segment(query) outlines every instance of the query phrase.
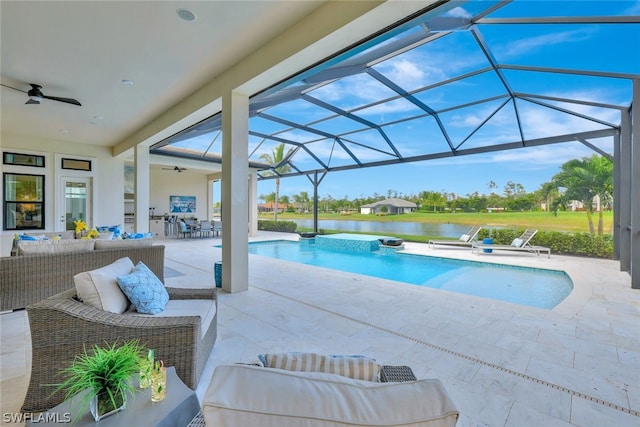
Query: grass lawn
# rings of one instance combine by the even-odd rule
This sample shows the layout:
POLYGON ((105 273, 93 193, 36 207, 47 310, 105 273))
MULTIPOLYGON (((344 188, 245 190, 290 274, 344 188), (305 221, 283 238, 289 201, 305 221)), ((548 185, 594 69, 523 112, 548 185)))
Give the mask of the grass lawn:
MULTIPOLYGON (((586 212, 561 212, 556 216, 548 212, 519 212, 497 213, 430 213, 414 212, 409 214, 380 216, 356 214, 347 215, 341 214, 319 214, 319 219, 363 221, 398 222, 448 223, 467 225, 480 225, 484 227, 501 227, 518 229, 535 228, 542 231, 590 232, 586 212)), ((277 220, 313 219, 313 214, 280 213, 277 220)), ((604 234, 612 234, 613 212, 608 210, 604 215, 604 234)), ((273 219, 273 214, 261 214, 260 219, 273 219)), ((596 212, 593 219, 594 225, 597 229, 598 216, 596 212)))

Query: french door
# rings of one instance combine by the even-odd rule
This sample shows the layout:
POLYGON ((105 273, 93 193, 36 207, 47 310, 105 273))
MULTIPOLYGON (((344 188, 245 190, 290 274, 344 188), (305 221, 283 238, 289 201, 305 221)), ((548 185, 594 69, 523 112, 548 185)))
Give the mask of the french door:
POLYGON ((82 220, 90 227, 92 224, 91 212, 92 194, 92 178, 63 177, 62 180, 61 204, 64 208, 60 219, 59 230, 75 230, 75 220, 82 220))

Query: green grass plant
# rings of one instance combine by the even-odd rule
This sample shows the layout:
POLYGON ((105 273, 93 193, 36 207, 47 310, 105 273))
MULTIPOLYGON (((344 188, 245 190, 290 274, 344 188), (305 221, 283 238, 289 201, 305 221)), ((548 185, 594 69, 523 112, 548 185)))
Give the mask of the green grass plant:
POLYGON ((117 343, 107 344, 104 348, 94 344, 90 352, 85 348, 83 353, 77 356, 69 367, 64 368, 60 373, 66 378, 58 387, 56 391, 66 390, 65 399, 69 399, 81 393, 81 397, 73 409, 77 415, 87 410, 91 401, 97 396, 107 394, 102 403, 99 398, 98 414, 104 414, 121 406, 126 399, 126 395, 133 392, 132 375, 139 372, 139 361, 148 352, 135 340, 125 342, 119 347, 117 343))

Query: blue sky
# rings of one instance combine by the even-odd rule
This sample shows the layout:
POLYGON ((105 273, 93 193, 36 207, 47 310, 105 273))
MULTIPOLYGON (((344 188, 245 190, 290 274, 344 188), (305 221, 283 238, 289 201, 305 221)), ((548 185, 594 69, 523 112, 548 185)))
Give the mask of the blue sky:
MULTIPOLYGON (((561 164, 571 159, 589 156, 596 152, 579 142, 567 143, 330 173, 326 175, 319 188, 319 197, 330 195, 334 198, 370 196, 375 193, 386 195, 389 190, 407 195, 426 190, 466 195, 475 192, 489 194, 488 182, 495 181, 499 193, 508 181, 521 183, 527 191, 534 191, 558 173, 561 164)), ((574 25, 554 24, 518 27, 515 32, 512 25, 479 26, 483 36, 490 46, 498 63, 585 70, 640 74, 640 25, 574 25)), ((426 48, 413 49, 374 66, 377 70, 408 91, 466 73, 485 65, 486 61, 467 34, 460 33, 445 37, 426 48)), ((608 79, 506 70, 505 74, 515 91, 605 104, 630 105, 632 87, 628 79, 608 79)), ((501 110, 467 141, 463 139, 488 117, 499 101, 441 115, 455 144, 462 140, 464 149, 519 140, 512 116, 514 112, 507 108, 501 110)), ((640 16, 640 1, 536 1, 516 0, 490 17, 519 17, 548 16, 548 8, 553 5, 554 15, 601 16, 619 15, 640 16)), ((530 103, 522 103, 518 108, 524 132, 529 139, 581 131, 603 129, 602 124, 530 103)), ((345 109, 352 109, 374 102, 384 96, 385 87, 363 75, 355 75, 309 92, 312 96, 345 109)), ((420 99, 434 109, 446 109, 453 102, 460 104, 496 94, 503 86, 482 75, 451 85, 417 94, 420 99)), ((418 120, 385 127, 405 156, 424 153, 424 145, 443 143, 429 137, 431 129, 418 120)), ((415 107, 399 100, 359 110, 356 114, 380 124, 393 122, 415 107)), ((615 125, 620 124, 620 114, 617 110, 590 105, 545 101, 550 104, 615 125)), ((313 121, 316 110, 299 101, 270 108, 269 114, 287 116, 308 123, 313 121)), ((321 158, 331 160, 333 165, 348 164, 349 158, 328 141, 311 144, 321 158)), ((281 179, 281 195, 292 195, 305 191, 312 195, 313 188, 306 176, 281 179)), ((469 16, 480 3, 472 1, 467 10, 459 7, 449 11, 449 16, 469 16)), ((606 152, 613 154, 613 138, 588 141, 606 152)), ((347 131, 351 125, 344 120, 318 124, 317 128, 336 125, 335 133, 347 131)), ((258 195, 274 192, 274 180, 266 180, 258 183, 258 195)), ((300 142, 306 142, 302 132, 290 129, 281 135, 300 142)), ((379 160, 375 154, 361 150, 356 154, 372 161, 379 160)), ((295 159, 302 170, 311 159, 303 156, 295 159)), ((361 142, 376 145, 371 137, 363 132, 361 142)), ((268 151, 271 146, 263 142, 259 150, 268 151)))

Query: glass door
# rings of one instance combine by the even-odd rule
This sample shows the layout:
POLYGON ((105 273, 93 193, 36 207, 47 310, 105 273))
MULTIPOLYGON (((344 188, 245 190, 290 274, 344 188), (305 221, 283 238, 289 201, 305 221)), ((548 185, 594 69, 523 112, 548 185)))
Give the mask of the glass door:
POLYGON ((74 222, 77 220, 83 220, 91 228, 91 178, 62 178, 63 197, 62 206, 66 206, 63 214, 59 221, 64 224, 64 230, 75 230, 75 226, 74 222))

